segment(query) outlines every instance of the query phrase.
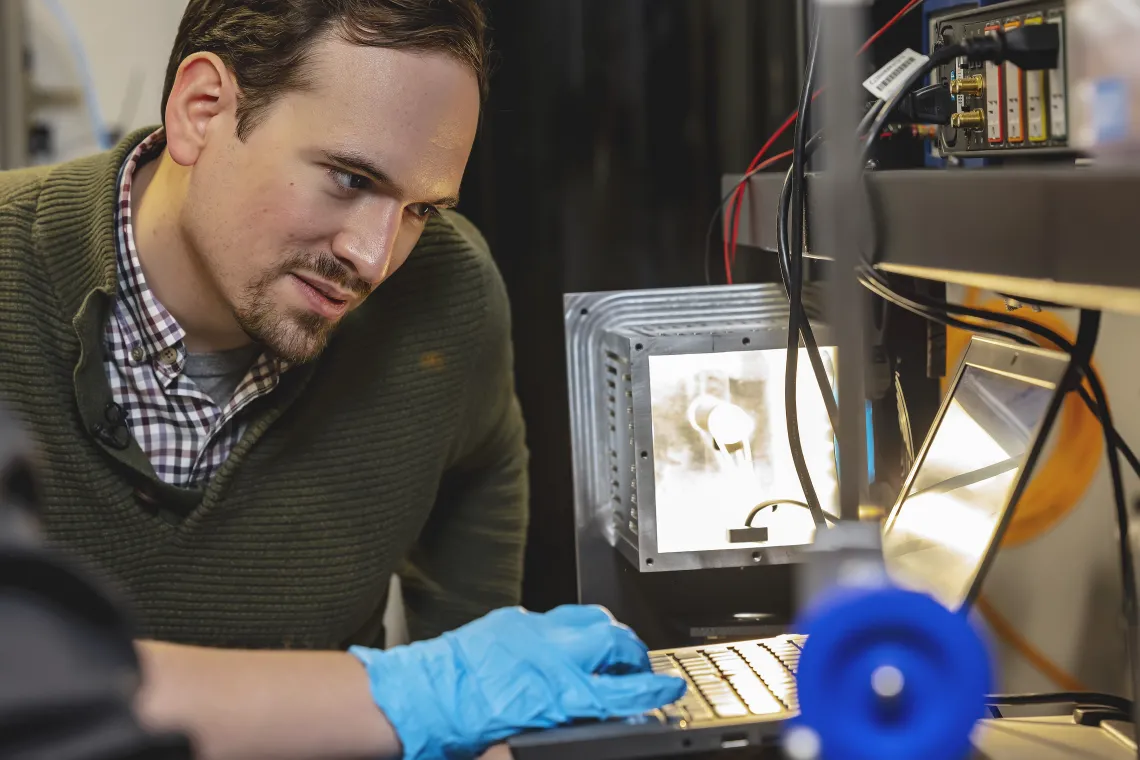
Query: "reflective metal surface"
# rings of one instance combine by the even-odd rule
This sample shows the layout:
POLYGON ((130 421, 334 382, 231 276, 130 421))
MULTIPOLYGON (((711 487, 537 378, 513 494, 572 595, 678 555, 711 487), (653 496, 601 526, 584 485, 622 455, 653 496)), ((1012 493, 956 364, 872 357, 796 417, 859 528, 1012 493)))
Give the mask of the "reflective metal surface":
POLYGON ((1049 417, 1049 406, 1068 367, 1067 354, 975 336, 971 341, 955 379, 884 527, 883 552, 888 571, 895 583, 929 593, 950 609, 961 609, 975 599, 995 553, 991 548, 1001 539, 1016 505, 1010 506, 1029 477, 1023 466, 1033 448, 1047 437, 1054 420, 1049 417))

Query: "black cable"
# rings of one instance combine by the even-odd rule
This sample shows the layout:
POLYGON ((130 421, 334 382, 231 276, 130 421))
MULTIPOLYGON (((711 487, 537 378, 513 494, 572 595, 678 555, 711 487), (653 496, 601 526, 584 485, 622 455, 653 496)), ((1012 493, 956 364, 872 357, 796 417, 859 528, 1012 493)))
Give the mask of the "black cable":
POLYGON ((884 105, 884 101, 878 100, 870 107, 857 127, 856 133, 859 137, 868 133, 866 131, 878 115, 884 105))
MULTIPOLYGON (((1099 329, 1101 316, 1099 311, 1081 309, 1073 361, 1087 368, 1086 377, 1099 408, 1099 415, 1105 438, 1107 456, 1110 470, 1119 536, 1118 541, 1121 567, 1124 615, 1129 632, 1128 643, 1129 660, 1135 667, 1139 665, 1136 661, 1135 643, 1132 638, 1137 629, 1137 593, 1134 569, 1134 563, 1129 536, 1129 522, 1119 458, 1112 433, 1114 429, 1106 393, 1099 379, 1091 368, 1091 357, 1099 329)), ((1072 386, 1080 387, 1079 377, 1074 377, 1072 386)))
POLYGON ((753 170, 746 173, 720 201, 714 211, 707 228, 704 249, 704 272, 706 285, 712 285, 711 266, 711 252, 712 234, 718 220, 720 220, 725 210, 725 205, 730 201, 737 190, 755 175, 770 167, 769 162, 764 162, 753 170))
POLYGON ((889 121, 898 105, 908 96, 915 85, 937 67, 950 62, 966 53, 966 49, 960 45, 950 45, 935 51, 927 61, 911 70, 903 82, 879 109, 869 128, 865 131, 866 137, 861 156, 861 163, 865 164, 869 158, 873 146, 889 121))
POLYGON ((1041 308, 1064 309, 1070 309, 1071 307, 1056 303, 1022 296, 1015 296, 1000 292, 997 294, 1008 300, 1016 301, 1022 304, 1041 308))
MULTIPOLYGON (((1026 329, 1023 323, 1037 324, 1020 318, 984 310, 978 310, 946 302, 935 302, 929 298, 927 304, 920 304, 905 297, 890 288, 889 284, 875 270, 864 270, 859 281, 877 295, 899 307, 935 322, 977 333, 992 335, 1030 346, 1037 346, 1035 342, 1017 334, 945 316, 952 311, 980 318, 1003 322, 1026 329), (866 277, 869 272, 874 278, 866 277)), ((1140 460, 1109 420, 1107 424, 1097 403, 1082 385, 1074 389, 1111 437, 1113 444, 1128 461, 1131 468, 1140 476, 1140 460)), ((1042 336, 1054 343, 1063 351, 1070 352, 1073 345, 1053 331, 1045 330, 1047 334, 1042 336)), ((1079 368, 1086 379, 1093 371, 1090 364, 1079 368)))
MULTIPOLYGON (((752 527, 752 523, 756 516, 763 510, 770 507, 774 508, 781 505, 793 506, 805 509, 811 511, 807 503, 798 500, 788 499, 775 499, 763 502, 755 506, 750 512, 746 518, 745 523, 745 527, 752 527)), ((839 518, 829 513, 825 512, 825 519, 833 523, 838 522, 839 518)))
POLYGON ((1140 460, 1112 424, 1107 425, 1095 402, 1082 385, 1076 391, 1089 409, 1098 419, 1100 423, 1111 437, 1112 444, 1120 454, 1124 455, 1133 471, 1140 477, 1140 460))
POLYGON ((1131 700, 1115 695, 1096 692, 1053 692, 1049 693, 1017 694, 992 694, 985 697, 986 704, 993 706, 1016 706, 1070 704, 1081 706, 1093 706, 1111 708, 1132 716, 1133 704, 1131 700))
MULTIPOLYGON (((1110 431, 1113 437, 1113 442, 1120 453, 1124 455, 1134 473, 1140 477, 1140 459, 1124 440, 1116 429, 1112 428, 1110 431)), ((1096 409, 1092 409, 1091 400, 1082 386, 1078 391, 1093 412, 1096 413, 1096 409)))
POLYGON ((799 100, 793 141, 791 217, 794 223, 791 229, 788 264, 788 281, 786 285, 789 301, 788 345, 785 378, 785 409, 791 455, 806 502, 818 529, 825 528, 827 524, 825 514, 819 502, 803 452, 799 428, 797 397, 798 360, 802 306, 802 264, 804 204, 804 178, 806 157, 807 127, 810 116, 811 95, 817 59, 821 26, 818 17, 814 20, 806 70, 799 100))
MULTIPOLYGON (((909 311, 941 323, 979 333, 997 335, 1025 345, 1036 345, 1033 341, 1012 333, 947 317, 938 319, 937 313, 957 313, 976 318, 1010 325, 1038 335, 1053 343, 1064 352, 1071 354, 1076 347, 1066 339, 1050 329, 1031 321, 1009 315, 926 298, 918 294, 913 294, 912 298, 907 298, 893 290, 879 273, 869 268, 864 268, 860 275, 860 282, 881 297, 909 311)), ((1140 462, 1113 426, 1110 414, 1106 416, 1101 408, 1099 396, 1095 403, 1083 387, 1077 386, 1076 391, 1098 418, 1105 430, 1112 446, 1121 450, 1140 475, 1140 462)), ((1104 395, 1102 387, 1088 360, 1078 364, 1082 374, 1094 390, 1093 396, 1104 395)))
MULTIPOLYGON (((1091 347, 1086 354, 1082 354, 1082 360, 1089 366, 1088 381, 1099 407, 1101 421, 1106 443, 1106 452, 1110 469, 1114 503, 1118 525, 1118 540, 1122 579, 1123 612, 1127 630, 1126 645, 1129 661, 1134 669, 1140 668, 1140 664, 1137 660, 1136 638, 1140 625, 1137 607, 1138 603, 1133 558, 1129 530, 1129 521, 1119 460, 1112 433, 1114 428, 1106 394, 1097 376, 1091 369, 1091 347)), ((1100 311, 1081 309, 1077 345, 1081 346, 1083 337, 1087 343, 1089 333, 1094 341, 1100 322, 1100 311)))
MULTIPOLYGON (((1035 342, 1018 334, 995 328, 955 319, 942 312, 924 307, 906 299, 895 291, 885 290, 875 281, 861 278, 860 282, 875 294, 896 306, 929 320, 937 323, 971 332, 999 337, 1027 346, 1038 346, 1035 342)), ((1116 430, 1112 429, 1114 443, 1126 457, 1135 471, 1140 475, 1140 461, 1116 430)), ((1097 404, 1082 385, 1074 390, 1103 426, 1103 421, 1097 404)))
MULTIPOLYGON (((816 381, 824 401, 833 431, 838 431, 838 414, 837 403, 831 383, 828 379, 814 331, 801 301, 801 307, 798 325, 801 336, 811 362, 816 381)), ((777 255, 782 283, 790 301, 791 283, 790 271, 791 263, 790 245, 788 231, 789 222, 788 215, 792 193, 791 186, 792 168, 785 175, 777 213, 777 255)), ((817 132, 807 143, 804 150, 807 156, 812 155, 822 139, 822 132, 817 132)))
MULTIPOLYGON (((912 294, 912 304, 919 309, 950 312, 1016 327, 1044 338, 1066 353, 1072 353, 1073 344, 1054 331, 1035 322, 1011 315, 940 301, 918 294, 912 294)), ((861 282, 881 296, 886 292, 900 297, 878 271, 870 267, 863 267, 861 282), (870 284, 865 279, 873 280, 870 284)), ((1106 427, 1112 437, 1113 445, 1120 450, 1136 473, 1140 476, 1140 460, 1110 423, 1106 427)), ((1078 393, 1103 425, 1106 421, 1084 388, 1080 386, 1078 393)), ((953 325, 977 332, 987 332, 972 323, 967 322, 953 325)), ((1094 373, 1089 361, 1080 367, 1087 381, 1094 373)), ((1027 345, 1036 345, 1031 341, 1004 333, 998 333, 1027 345)))

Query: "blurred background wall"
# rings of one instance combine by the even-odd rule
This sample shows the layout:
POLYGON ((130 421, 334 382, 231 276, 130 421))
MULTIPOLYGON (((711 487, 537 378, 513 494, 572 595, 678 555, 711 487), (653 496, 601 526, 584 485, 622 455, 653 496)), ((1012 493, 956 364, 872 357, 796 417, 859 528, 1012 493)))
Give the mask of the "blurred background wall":
POLYGON ((105 128, 120 134, 158 121, 165 67, 186 0, 26 0, 25 6, 32 52, 33 81, 37 87, 76 97, 78 101, 37 108, 33 118, 44 128, 49 144, 37 158, 38 162, 66 160, 93 152, 101 146, 92 118, 101 120, 105 128))

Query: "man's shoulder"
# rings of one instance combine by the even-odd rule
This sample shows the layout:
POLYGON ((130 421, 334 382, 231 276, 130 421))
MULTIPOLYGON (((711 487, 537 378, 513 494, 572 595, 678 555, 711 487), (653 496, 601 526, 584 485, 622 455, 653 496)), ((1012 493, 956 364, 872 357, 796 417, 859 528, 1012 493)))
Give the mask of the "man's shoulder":
POLYGON ((16 272, 27 271, 36 267, 37 257, 32 255, 36 248, 36 225, 40 199, 49 169, 38 167, 27 169, 0 171, 0 265, 10 278, 16 272))
POLYGON ((430 256, 434 252, 444 251, 458 258, 480 263, 487 266, 494 266, 489 247, 485 238, 475 225, 461 213, 451 210, 445 210, 437 217, 432 219, 426 227, 416 248, 418 252, 430 256))
POLYGON ((50 170, 45 166, 24 169, 0 171, 0 211, 7 215, 26 215, 31 219, 35 211, 37 200, 50 170))
POLYGON ((431 269, 446 278, 451 284, 460 289, 477 288, 484 299, 484 304, 506 305, 506 291, 499 271, 485 237, 469 219, 457 212, 449 210, 443 212, 428 224, 406 267, 431 269))
MULTIPOLYGON (((98 173, 107 163, 107 154, 95 154, 67 162, 12 170, 0 171, 0 212, 4 217, 3 233, 11 231, 14 225, 32 227, 46 206, 53 207, 53 188, 64 188, 71 190, 88 187, 94 184, 98 173)), ((0 245, 4 240, 4 235, 0 233, 0 245)))

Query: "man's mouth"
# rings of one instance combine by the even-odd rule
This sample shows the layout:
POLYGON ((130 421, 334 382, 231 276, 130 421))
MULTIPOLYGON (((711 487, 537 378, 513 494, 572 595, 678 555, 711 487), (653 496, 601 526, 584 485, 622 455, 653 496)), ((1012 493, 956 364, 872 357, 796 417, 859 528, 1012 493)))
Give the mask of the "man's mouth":
POLYGON ((329 319, 339 319, 347 310, 353 296, 342 291, 335 286, 323 281, 291 272, 291 277, 313 311, 329 319))

